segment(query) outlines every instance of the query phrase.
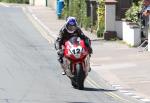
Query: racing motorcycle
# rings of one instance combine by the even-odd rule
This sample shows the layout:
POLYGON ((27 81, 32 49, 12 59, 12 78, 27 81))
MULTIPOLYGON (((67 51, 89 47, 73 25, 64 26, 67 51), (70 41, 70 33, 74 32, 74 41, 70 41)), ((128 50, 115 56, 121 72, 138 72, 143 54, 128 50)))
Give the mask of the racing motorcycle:
POLYGON ((86 77, 87 77, 89 69, 90 69, 90 58, 89 54, 88 49, 85 44, 84 39, 83 41, 80 37, 74 36, 72 37, 64 43, 63 50, 64 55, 63 60, 63 64, 61 65, 65 72, 68 77, 70 78, 72 86, 75 88, 80 89, 78 90, 83 90, 84 88, 84 82, 86 77))

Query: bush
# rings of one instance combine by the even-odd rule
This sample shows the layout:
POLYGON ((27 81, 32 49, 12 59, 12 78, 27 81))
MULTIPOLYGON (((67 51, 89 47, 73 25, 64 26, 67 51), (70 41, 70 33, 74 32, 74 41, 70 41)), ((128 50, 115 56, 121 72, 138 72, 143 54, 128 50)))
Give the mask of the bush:
POLYGON ((90 17, 87 17, 87 6, 85 0, 69 0, 69 5, 67 2, 68 0, 65 0, 65 5, 62 13, 62 17, 65 18, 69 16, 75 16, 77 19, 80 26, 85 28, 86 29, 91 28, 91 31, 95 31, 95 30, 97 31, 97 35, 98 37, 102 37, 103 36, 104 28, 104 21, 105 5, 105 0, 99 0, 99 4, 100 4, 97 11, 98 17, 98 21, 93 25, 91 25, 91 21, 90 17))
POLYGON ((67 4, 67 0, 65 0, 65 5, 62 13, 62 17, 65 18, 69 16, 73 16, 76 17, 78 22, 80 26, 85 28, 86 29, 90 27, 91 22, 89 16, 88 18, 86 14, 87 10, 86 4, 85 0, 69 0, 69 2, 71 3, 67 4))
POLYGON ((98 28, 96 33, 98 38, 99 37, 103 37, 104 30, 105 28, 104 29, 104 24, 103 23, 99 25, 99 30, 98 28))
POLYGON ((82 22, 83 27, 87 30, 91 25, 91 22, 89 17, 85 17, 82 22))
POLYGON ((14 3, 24 3, 28 4, 29 2, 29 0, 0 0, 0 2, 1 2, 14 3))
POLYGON ((99 37, 103 37, 104 28, 105 24, 104 23, 105 9, 105 5, 104 1, 106 0, 99 0, 99 4, 100 4, 98 8, 97 15, 98 13, 98 18, 97 31, 97 36, 99 37))
POLYGON ((142 1, 138 2, 137 6, 134 2, 132 5, 127 11, 125 14, 125 19, 134 23, 138 23, 138 14, 141 8, 142 4, 141 3, 143 2, 140 2, 142 1))

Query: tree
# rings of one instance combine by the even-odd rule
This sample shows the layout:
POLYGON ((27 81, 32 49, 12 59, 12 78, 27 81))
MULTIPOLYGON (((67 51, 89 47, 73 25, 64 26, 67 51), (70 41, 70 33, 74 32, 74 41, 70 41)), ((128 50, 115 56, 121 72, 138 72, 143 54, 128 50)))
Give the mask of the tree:
POLYGON ((0 0, 0 2, 1 2, 14 3, 24 3, 28 4, 29 2, 29 0, 0 0))
POLYGON ((98 37, 102 37, 103 36, 104 28, 104 23, 105 9, 105 5, 104 0, 99 0, 98 13, 97 11, 98 16, 98 20, 97 31, 97 35, 98 37))
POLYGON ((87 9, 85 0, 65 0, 65 6, 63 10, 63 14, 62 14, 64 18, 69 17, 67 16, 72 16, 76 17, 78 22, 81 27, 84 26, 82 27, 88 28, 90 25, 90 20, 86 15, 87 9))
POLYGON ((142 1, 140 0, 133 0, 133 3, 136 5, 138 5, 139 1, 142 1))

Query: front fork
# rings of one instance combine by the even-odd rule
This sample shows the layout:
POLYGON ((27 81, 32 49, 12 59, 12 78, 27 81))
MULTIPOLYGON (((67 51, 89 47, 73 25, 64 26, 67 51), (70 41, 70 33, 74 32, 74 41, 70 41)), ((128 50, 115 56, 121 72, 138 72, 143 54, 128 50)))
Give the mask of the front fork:
POLYGON ((67 74, 71 77, 73 77, 75 72, 76 72, 76 65, 80 64, 78 63, 82 64, 83 70, 85 73, 85 75, 88 75, 88 72, 90 68, 90 57, 88 54, 85 59, 81 62, 75 63, 71 63, 70 60, 64 57, 63 60, 64 61, 62 65, 61 65, 64 70, 66 73, 67 74))

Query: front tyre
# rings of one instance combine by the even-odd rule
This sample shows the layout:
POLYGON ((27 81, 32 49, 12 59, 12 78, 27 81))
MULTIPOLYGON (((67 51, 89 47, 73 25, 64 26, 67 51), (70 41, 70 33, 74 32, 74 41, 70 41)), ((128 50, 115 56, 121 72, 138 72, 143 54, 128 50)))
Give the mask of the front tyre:
POLYGON ((79 90, 83 90, 84 88, 84 84, 85 74, 83 70, 83 66, 81 64, 77 64, 76 67, 76 77, 77 87, 79 90))
POLYGON ((71 80, 71 83, 74 88, 78 88, 78 87, 75 81, 73 80, 71 80))

